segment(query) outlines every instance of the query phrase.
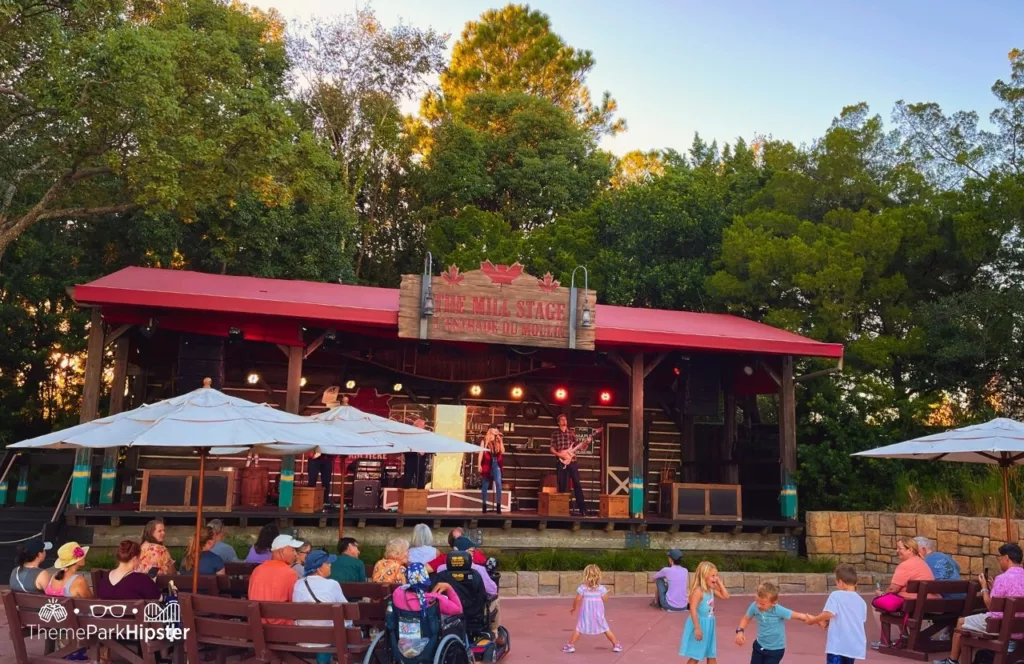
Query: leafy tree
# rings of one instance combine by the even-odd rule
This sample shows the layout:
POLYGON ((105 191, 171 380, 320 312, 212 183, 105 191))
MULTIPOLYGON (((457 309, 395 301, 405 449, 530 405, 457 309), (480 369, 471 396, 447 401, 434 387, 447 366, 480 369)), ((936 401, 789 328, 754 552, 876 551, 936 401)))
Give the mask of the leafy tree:
POLYGON ((171 211, 189 219, 202 209, 223 205, 260 179, 273 179, 276 163, 287 157, 295 127, 283 101, 287 61, 277 18, 211 0, 127 3, 122 0, 78 0, 72 3, 19 3, 5 9, 0 45, 0 254, 31 225, 48 220, 71 220, 106 214, 125 214, 143 207, 153 213, 171 211))
MULTIPOLYGON (((585 83, 588 74, 596 62, 591 51, 574 49, 553 31, 549 16, 526 5, 510 4, 501 9, 492 9, 483 13, 478 21, 468 21, 460 39, 453 46, 451 64, 440 77, 443 105, 456 106, 475 94, 486 92, 501 93, 520 92, 547 100, 571 114, 579 123, 597 135, 618 133, 625 129, 625 121, 613 117, 618 106, 607 91, 596 105, 585 83)), ((428 106, 442 101, 435 97, 429 97, 428 106)))

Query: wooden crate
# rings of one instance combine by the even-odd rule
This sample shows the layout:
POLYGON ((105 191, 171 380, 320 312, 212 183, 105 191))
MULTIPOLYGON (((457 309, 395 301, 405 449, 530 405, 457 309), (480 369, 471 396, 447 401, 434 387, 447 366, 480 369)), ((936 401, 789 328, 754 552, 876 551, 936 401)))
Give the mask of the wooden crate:
POLYGON ((428 491, 424 490, 408 489, 402 489, 398 491, 398 513, 403 514, 427 514, 427 507, 428 491))
POLYGON ((629 518, 629 495, 615 495, 601 494, 599 500, 599 515, 603 518, 629 518))
POLYGON ((740 485, 675 483, 664 483, 659 486, 660 490, 660 509, 662 516, 676 520, 693 520, 704 521, 708 520, 737 521, 742 520, 742 497, 740 485))
POLYGON ((323 510, 324 502, 324 492, 323 487, 293 486, 293 494, 292 511, 298 513, 316 513, 323 510))
POLYGON ((547 516, 568 517, 570 513, 570 493, 540 493, 538 497, 538 514, 542 516, 547 516))

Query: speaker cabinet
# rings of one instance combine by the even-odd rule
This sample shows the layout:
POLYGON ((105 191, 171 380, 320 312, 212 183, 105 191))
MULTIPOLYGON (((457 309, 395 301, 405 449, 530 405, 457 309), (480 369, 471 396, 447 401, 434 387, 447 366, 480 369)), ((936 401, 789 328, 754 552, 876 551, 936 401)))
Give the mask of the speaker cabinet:
POLYGON ((380 480, 355 480, 353 483, 353 495, 352 510, 374 510, 380 508, 380 502, 381 484, 380 480))
POLYGON ((179 336, 177 370, 175 380, 175 393, 180 395, 202 387, 204 378, 212 378, 212 388, 222 389, 224 384, 225 360, 225 340, 218 337, 184 333, 179 336))

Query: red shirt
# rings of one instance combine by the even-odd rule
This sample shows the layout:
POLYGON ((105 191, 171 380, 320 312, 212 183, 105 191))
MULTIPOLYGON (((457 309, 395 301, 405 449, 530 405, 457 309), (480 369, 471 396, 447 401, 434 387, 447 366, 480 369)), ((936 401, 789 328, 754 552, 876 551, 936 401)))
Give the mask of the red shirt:
MULTIPOLYGON (((285 561, 271 559, 262 563, 253 570, 249 578, 248 599, 258 601, 291 602, 293 589, 298 578, 296 572, 285 561)), ((285 619, 268 619, 263 622, 274 624, 292 624, 292 621, 285 619)))

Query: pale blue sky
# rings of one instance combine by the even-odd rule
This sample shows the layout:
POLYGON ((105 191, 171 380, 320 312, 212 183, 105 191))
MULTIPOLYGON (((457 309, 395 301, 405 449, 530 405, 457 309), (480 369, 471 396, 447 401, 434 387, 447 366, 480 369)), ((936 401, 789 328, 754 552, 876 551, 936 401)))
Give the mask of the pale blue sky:
MULTIPOLYGON (((995 79, 1009 77, 1007 54, 1012 47, 1024 47, 1024 2, 1006 0, 969 3, 961 0, 779 0, 775 2, 747 0, 633 0, 543 0, 530 5, 550 15, 555 30, 572 46, 591 50, 598 61, 588 81, 597 98, 605 90, 611 91, 630 127, 627 133, 605 141, 603 147, 619 154, 635 149, 672 148, 686 150, 696 130, 708 140, 731 141, 737 136, 748 138, 760 133, 800 143, 819 137, 844 105, 865 101, 888 121, 895 100, 939 102, 945 110, 974 109, 985 118, 994 106, 990 88, 995 79)), ((379 0, 371 4, 385 25, 404 22, 452 34, 449 44, 457 39, 466 21, 504 3, 473 0, 379 0)), ((363 0, 254 0, 258 7, 274 6, 288 19, 348 12, 368 4, 363 0)))

